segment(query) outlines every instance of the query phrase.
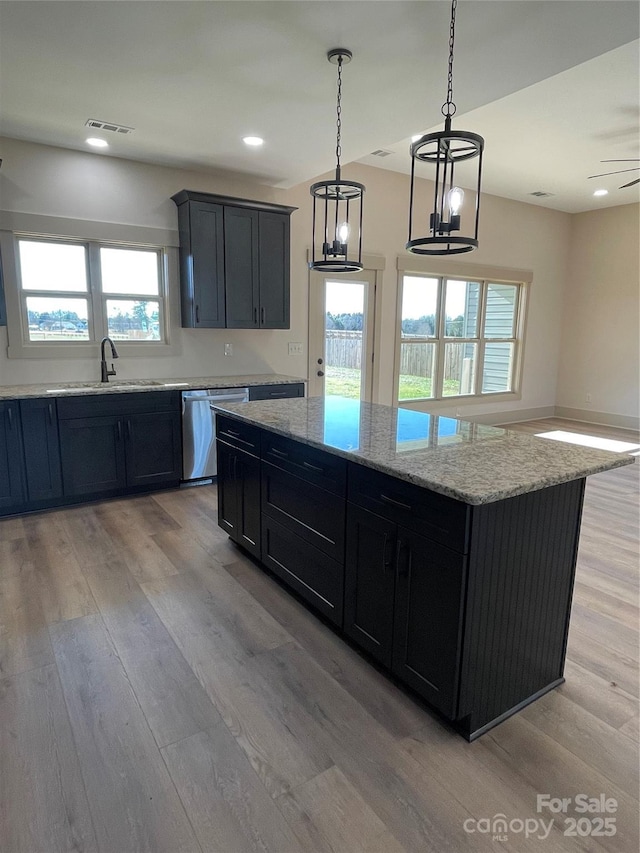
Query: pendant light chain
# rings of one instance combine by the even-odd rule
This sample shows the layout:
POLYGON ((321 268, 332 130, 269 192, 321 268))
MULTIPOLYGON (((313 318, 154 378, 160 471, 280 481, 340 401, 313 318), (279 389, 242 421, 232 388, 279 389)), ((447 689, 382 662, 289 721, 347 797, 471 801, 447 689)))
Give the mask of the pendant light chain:
POLYGON ((341 115, 342 109, 341 105, 342 89, 342 66, 343 60, 342 56, 338 56, 338 64, 337 103, 337 115, 336 126, 337 130, 336 147, 336 167, 337 175, 340 175, 341 142, 341 115))
POLYGON ((449 43, 448 77, 447 88, 447 98, 441 109, 442 114, 449 117, 453 116, 457 109, 455 103, 453 103, 453 70, 454 52, 455 30, 455 18, 457 6, 457 0, 452 0, 450 28, 449 43))

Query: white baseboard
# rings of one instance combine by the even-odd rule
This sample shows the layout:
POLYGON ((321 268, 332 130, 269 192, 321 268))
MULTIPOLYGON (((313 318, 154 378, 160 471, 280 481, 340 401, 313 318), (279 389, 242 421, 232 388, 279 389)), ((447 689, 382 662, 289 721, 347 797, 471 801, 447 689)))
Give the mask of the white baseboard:
POLYGON ((459 415, 465 420, 479 423, 490 424, 506 424, 554 417, 557 410, 555 406, 546 406, 537 408, 513 410, 473 415, 459 415))
POLYGON ((564 418, 589 423, 615 427, 638 431, 640 428, 640 418, 631 416, 573 408, 558 406, 555 409, 555 417, 564 418))

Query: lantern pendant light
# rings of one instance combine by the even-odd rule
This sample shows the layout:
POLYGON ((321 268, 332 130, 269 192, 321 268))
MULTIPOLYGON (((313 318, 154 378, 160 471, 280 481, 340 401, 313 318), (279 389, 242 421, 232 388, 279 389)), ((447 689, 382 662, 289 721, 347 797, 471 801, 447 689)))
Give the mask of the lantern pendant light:
POLYGON ((363 269, 362 256, 362 221, 364 184, 343 179, 341 173, 341 153, 342 105, 342 67, 352 60, 352 52, 344 48, 335 48, 328 52, 327 57, 330 63, 337 65, 337 113, 336 164, 335 179, 315 183, 309 188, 313 198, 312 257, 308 267, 313 270, 335 273, 357 272, 363 269))
POLYGON ((409 220, 409 237, 406 247, 412 253, 428 255, 451 255, 469 252, 478 247, 479 204, 480 200, 482 164, 484 140, 480 135, 466 131, 452 130, 451 125, 456 109, 453 99, 453 62, 457 0, 452 0, 450 27, 447 96, 441 110, 445 118, 444 131, 426 134, 411 144, 410 151, 412 157, 409 220), (426 217, 417 216, 414 210, 421 187, 416 184, 416 163, 423 162, 435 165, 435 188, 428 206, 428 231, 426 217), (454 172, 457 162, 477 160, 473 182, 474 190, 467 194, 475 196, 463 204, 465 193, 455 182, 454 172), (427 236, 413 237, 414 224, 419 232, 427 229, 427 236), (466 230, 470 236, 463 236, 457 232, 466 230))

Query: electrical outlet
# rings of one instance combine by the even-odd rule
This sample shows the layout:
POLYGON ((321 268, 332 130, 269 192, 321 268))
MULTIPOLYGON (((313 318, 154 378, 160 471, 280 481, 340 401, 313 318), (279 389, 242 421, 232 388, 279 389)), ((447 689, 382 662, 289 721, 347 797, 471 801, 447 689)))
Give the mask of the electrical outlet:
POLYGON ((585 398, 587 403, 591 403, 592 401, 592 397, 591 393, 587 393, 585 398))
POLYGON ((224 346, 224 356, 232 356, 233 354, 233 347, 232 343, 225 343, 224 346))
POLYGON ((303 342, 288 342, 288 355, 303 355, 303 342))

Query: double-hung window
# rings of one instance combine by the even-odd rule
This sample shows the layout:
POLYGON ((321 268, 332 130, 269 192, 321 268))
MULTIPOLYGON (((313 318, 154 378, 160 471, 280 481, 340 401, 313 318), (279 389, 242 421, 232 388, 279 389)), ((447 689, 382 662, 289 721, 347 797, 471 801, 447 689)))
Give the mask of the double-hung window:
POLYGON ((398 401, 433 399, 437 400, 455 397, 480 397, 517 391, 517 380, 521 346, 524 283, 518 282, 497 282, 481 278, 477 279, 406 273, 401 275, 399 309, 397 362, 398 401))
POLYGON ((70 346, 98 341, 106 335, 117 341, 139 345, 164 343, 166 339, 166 293, 164 277, 163 249, 156 247, 102 244, 94 241, 77 241, 18 236, 18 291, 24 343, 35 346, 70 346))

